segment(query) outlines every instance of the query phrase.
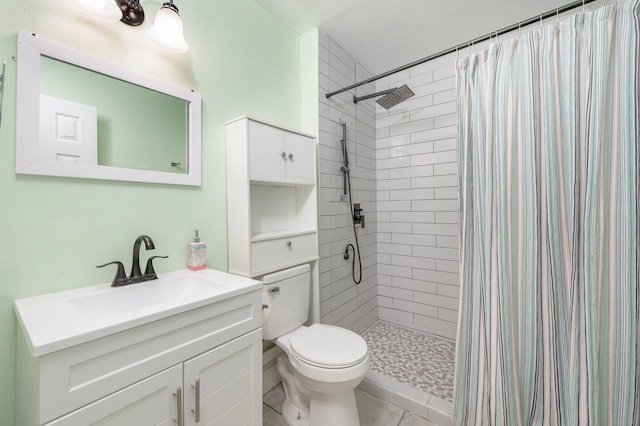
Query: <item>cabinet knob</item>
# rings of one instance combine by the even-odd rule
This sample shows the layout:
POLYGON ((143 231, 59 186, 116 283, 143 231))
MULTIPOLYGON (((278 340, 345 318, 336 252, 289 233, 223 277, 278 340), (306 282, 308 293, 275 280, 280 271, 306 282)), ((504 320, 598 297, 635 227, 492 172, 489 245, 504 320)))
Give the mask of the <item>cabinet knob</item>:
POLYGON ((291 240, 287 241, 286 245, 288 246, 286 247, 290 247, 292 246, 292 242, 290 241, 291 240))
POLYGON ((281 152, 281 157, 286 160, 286 152, 282 151, 284 152, 281 152))
POLYGON ((288 158, 291 160, 293 160, 293 154, 291 153, 289 153, 288 158))

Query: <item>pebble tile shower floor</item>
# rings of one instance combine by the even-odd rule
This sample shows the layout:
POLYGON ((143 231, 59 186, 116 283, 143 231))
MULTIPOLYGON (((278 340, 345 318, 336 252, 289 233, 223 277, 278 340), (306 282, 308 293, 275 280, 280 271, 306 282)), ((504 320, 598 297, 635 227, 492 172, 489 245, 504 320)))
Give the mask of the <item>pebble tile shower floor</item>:
POLYGON ((455 350, 455 343, 447 340, 434 337, 420 332, 384 322, 378 322, 362 335, 367 343, 370 353, 370 369, 398 381, 430 394, 448 401, 453 401, 455 350))

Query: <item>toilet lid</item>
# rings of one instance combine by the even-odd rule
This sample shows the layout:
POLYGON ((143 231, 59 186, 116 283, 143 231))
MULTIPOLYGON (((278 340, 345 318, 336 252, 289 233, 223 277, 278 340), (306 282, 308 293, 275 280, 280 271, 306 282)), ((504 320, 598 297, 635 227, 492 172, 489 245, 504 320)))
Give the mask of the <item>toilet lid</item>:
POLYGON ((345 368, 359 363, 367 356, 368 350, 367 345, 363 338, 351 331, 343 328, 319 324, 314 324, 307 328, 305 332, 297 334, 290 339, 290 346, 294 354, 298 356, 303 361, 316 366, 328 368, 345 368))

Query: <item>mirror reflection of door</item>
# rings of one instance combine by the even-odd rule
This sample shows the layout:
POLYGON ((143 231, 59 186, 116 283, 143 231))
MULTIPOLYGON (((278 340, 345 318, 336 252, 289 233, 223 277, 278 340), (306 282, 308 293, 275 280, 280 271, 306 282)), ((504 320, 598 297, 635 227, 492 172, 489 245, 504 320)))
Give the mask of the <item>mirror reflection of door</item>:
POLYGON ((98 155, 97 144, 97 111, 95 107, 48 96, 40 95, 40 158, 51 161, 93 164, 97 164, 98 155))

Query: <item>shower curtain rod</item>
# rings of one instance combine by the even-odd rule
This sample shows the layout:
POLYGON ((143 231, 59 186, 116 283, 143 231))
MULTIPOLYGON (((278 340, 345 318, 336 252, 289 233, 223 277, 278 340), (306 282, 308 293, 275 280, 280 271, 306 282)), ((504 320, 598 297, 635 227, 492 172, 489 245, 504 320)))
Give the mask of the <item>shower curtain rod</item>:
POLYGON ((512 25, 479 37, 445 50, 439 52, 375 76, 338 90, 326 94, 327 99, 335 95, 358 87, 362 85, 367 84, 385 77, 405 70, 455 52, 476 44, 483 42, 529 25, 535 23, 596 1, 597 0, 578 0, 547 12, 512 25))

